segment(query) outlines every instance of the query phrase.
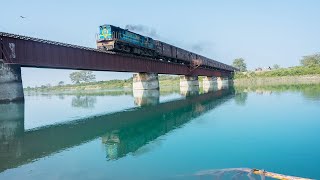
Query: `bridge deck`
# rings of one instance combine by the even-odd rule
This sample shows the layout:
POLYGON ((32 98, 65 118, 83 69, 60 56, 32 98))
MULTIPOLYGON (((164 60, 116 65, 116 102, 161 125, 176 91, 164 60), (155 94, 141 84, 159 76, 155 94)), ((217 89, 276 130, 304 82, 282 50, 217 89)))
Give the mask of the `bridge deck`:
POLYGON ((4 59, 6 63, 10 63, 19 64, 24 67, 34 67, 53 68, 87 70, 106 71, 129 72, 143 72, 165 74, 188 75, 219 76, 228 76, 232 72, 222 69, 210 69, 200 68, 192 69, 186 65, 162 61, 154 59, 126 54, 111 52, 105 52, 97 49, 57 42, 35 38, 0 32, 0 59, 4 59))

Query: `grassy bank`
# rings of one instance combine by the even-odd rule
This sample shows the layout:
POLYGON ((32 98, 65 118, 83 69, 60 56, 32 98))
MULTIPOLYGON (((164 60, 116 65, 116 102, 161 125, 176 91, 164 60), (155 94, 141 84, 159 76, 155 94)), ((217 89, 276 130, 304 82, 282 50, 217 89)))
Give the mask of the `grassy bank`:
POLYGON ((284 77, 293 76, 320 75, 320 65, 316 65, 312 66, 299 66, 287 68, 283 68, 267 71, 262 71, 248 72, 244 72, 236 73, 234 77, 234 79, 252 78, 256 78, 275 77, 284 77))
POLYGON ((253 84, 260 85, 270 85, 293 84, 315 84, 320 83, 320 66, 296 66, 298 67, 284 68, 274 70, 257 72, 244 72, 236 73, 234 77, 234 81, 235 85, 240 86, 249 86, 253 84))
POLYGON ((288 84, 286 85, 303 84, 320 84, 320 75, 304 75, 300 76, 291 76, 271 77, 256 77, 242 78, 234 79, 234 84, 237 86, 250 86, 254 85, 258 86, 265 85, 283 85, 288 84))

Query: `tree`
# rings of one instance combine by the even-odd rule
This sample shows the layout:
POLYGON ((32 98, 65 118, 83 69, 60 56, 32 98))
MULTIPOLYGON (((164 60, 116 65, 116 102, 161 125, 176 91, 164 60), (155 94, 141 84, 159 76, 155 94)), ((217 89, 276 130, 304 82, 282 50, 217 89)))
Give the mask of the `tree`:
POLYGON ((96 78, 94 74, 90 71, 75 71, 77 72, 72 72, 69 76, 72 82, 78 84, 84 82, 91 82, 95 81, 96 78))
POLYGON ((236 58, 238 59, 234 59, 233 64, 233 66, 237 68, 242 72, 247 70, 246 63, 243 61, 246 61, 242 58, 236 58))
POLYGON ((274 64, 273 67, 273 69, 279 69, 281 67, 277 64, 274 64))
POLYGON ((305 56, 304 55, 301 61, 300 61, 303 66, 309 66, 316 65, 320 65, 320 53, 316 53, 316 54, 305 56))
POLYGON ((58 84, 58 86, 63 86, 64 85, 64 81, 60 81, 58 84))

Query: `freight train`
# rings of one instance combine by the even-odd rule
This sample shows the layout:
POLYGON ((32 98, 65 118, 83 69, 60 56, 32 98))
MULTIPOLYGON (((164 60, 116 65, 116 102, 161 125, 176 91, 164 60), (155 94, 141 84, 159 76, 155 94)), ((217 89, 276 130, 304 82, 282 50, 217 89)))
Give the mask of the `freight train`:
POLYGON ((233 67, 216 61, 200 55, 169 44, 165 43, 161 41, 152 39, 152 38, 141 35, 122 28, 107 24, 99 26, 99 33, 97 39, 97 48, 103 50, 121 52, 133 54, 141 56, 151 57, 155 59, 165 61, 177 63, 184 64, 191 66, 200 66, 205 68, 214 69, 222 69, 230 71, 234 71, 238 69, 233 67))

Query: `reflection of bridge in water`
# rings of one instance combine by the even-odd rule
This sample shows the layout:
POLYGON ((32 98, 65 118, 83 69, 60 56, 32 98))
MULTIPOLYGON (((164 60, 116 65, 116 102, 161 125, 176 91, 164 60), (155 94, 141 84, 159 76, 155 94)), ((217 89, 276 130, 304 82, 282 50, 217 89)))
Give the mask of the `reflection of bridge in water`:
POLYGON ((233 97, 234 91, 232 88, 227 90, 220 90, 204 94, 189 97, 156 105, 135 108, 125 111, 87 118, 63 124, 48 126, 28 131, 24 131, 24 104, 2 104, 0 108, 0 144, 0 172, 12 168, 25 164, 65 149, 73 147, 100 137, 107 148, 107 155, 109 159, 117 159, 137 150, 151 141, 189 122, 189 121, 222 104, 233 97))

